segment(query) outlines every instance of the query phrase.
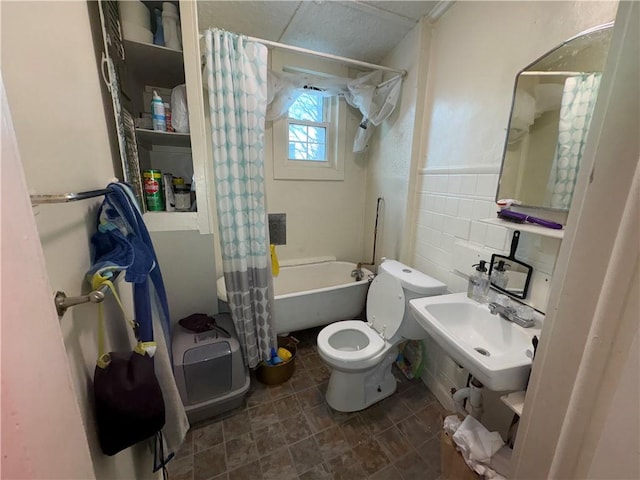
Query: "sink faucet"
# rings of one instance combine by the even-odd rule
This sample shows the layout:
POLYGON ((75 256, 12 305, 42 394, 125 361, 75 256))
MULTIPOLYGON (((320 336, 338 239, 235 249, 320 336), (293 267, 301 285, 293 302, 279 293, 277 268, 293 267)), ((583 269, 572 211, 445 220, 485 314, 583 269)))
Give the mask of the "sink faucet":
POLYGON ((503 306, 499 304, 493 302, 488 305, 490 313, 494 315, 498 315, 504 319, 508 321, 512 322, 524 328, 529 328, 535 326, 535 321, 532 319, 525 319, 519 316, 514 308, 507 306, 503 306))

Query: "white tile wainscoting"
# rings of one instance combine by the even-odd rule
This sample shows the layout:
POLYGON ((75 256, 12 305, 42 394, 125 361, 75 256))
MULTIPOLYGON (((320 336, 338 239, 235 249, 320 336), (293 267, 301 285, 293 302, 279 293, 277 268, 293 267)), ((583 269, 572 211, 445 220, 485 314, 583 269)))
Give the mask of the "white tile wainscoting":
MULTIPOLYGON (((466 291, 467 277, 473 265, 480 259, 490 260, 492 253, 508 253, 512 236, 511 230, 498 225, 483 223, 482 220, 495 217, 497 209, 494 199, 499 177, 499 166, 463 166, 447 168, 427 168, 420 171, 417 188, 414 255, 413 261, 416 267, 446 283, 451 293, 466 291)), ((548 288, 561 240, 523 232, 516 256, 534 267, 530 295, 526 302, 538 310, 545 311, 548 294, 548 288)))

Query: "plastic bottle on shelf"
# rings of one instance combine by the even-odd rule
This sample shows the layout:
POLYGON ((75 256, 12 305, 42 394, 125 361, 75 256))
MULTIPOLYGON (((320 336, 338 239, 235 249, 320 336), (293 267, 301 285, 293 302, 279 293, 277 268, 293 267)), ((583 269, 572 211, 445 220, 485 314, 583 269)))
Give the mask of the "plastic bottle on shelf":
POLYGON ((153 131, 166 131, 166 123, 164 102, 157 92, 154 89, 151 105, 153 125, 153 131))
POLYGON ((166 131, 169 132, 173 132, 175 131, 172 125, 172 118, 170 104, 166 102, 164 102, 165 121, 166 127, 166 131))

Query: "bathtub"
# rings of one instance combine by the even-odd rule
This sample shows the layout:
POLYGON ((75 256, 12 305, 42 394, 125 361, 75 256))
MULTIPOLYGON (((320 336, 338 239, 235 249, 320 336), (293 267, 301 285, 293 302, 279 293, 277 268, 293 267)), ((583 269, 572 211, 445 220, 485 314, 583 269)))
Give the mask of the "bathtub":
MULTIPOLYGON (((276 332, 282 334, 328 324, 337 321, 356 318, 362 311, 365 305, 368 286, 368 276, 373 273, 363 267, 364 279, 356 282, 350 273, 357 267, 353 263, 331 260, 327 260, 291 265, 281 266, 279 275, 273 278, 275 302, 273 310, 276 332)), ((217 279, 217 295, 219 300, 227 302, 224 276, 217 279)))

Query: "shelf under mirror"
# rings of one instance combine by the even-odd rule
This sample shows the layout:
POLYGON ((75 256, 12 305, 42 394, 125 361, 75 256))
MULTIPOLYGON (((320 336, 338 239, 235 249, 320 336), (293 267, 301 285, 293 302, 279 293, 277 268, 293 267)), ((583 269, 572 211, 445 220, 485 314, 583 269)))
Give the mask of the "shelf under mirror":
POLYGON ((522 232, 531 233, 558 239, 562 239, 564 235, 564 229, 559 230, 543 227, 535 224, 510 222, 499 218, 489 218, 480 220, 480 222, 503 227, 512 230, 518 230, 522 232))

